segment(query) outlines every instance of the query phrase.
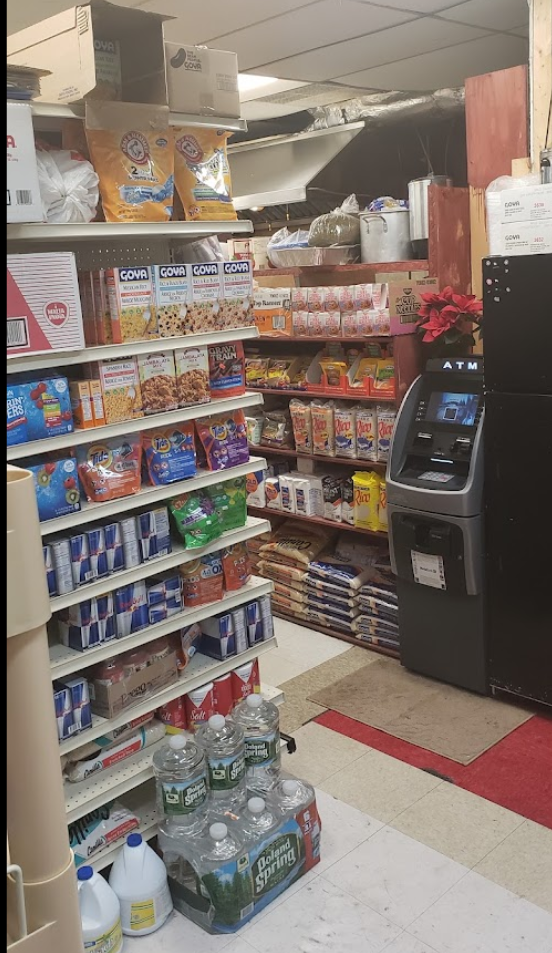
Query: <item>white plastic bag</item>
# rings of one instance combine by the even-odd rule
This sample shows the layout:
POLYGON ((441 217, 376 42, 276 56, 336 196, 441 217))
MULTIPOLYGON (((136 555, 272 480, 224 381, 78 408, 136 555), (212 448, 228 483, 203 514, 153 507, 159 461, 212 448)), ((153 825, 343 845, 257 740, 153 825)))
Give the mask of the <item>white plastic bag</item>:
POLYGON ((99 179, 90 162, 86 160, 77 152, 64 150, 40 150, 36 152, 40 193, 46 219, 51 224, 88 223, 95 217, 99 198, 99 179))

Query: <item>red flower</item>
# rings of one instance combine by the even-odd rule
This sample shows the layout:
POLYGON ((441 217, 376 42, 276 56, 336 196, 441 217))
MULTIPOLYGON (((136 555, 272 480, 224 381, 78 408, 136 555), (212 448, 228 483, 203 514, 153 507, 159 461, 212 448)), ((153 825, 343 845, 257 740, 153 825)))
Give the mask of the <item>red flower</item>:
POLYGON ((444 311, 440 311, 436 308, 432 308, 429 317, 429 321, 420 325, 425 332, 422 340, 425 342, 430 342, 436 339, 441 335, 455 326, 456 316, 452 317, 444 313, 444 311))
POLYGON ((477 325, 482 311, 482 302, 473 295, 460 295, 455 293, 451 286, 447 286, 439 293, 431 292, 421 294, 422 304, 418 311, 420 328, 425 331, 423 341, 433 340, 446 331, 455 327, 463 333, 470 333, 470 321, 477 325))

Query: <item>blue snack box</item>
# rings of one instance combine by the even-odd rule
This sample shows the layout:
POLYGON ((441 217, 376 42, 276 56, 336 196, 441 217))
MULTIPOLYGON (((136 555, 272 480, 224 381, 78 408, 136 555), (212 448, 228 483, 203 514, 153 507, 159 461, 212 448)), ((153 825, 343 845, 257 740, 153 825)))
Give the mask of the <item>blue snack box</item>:
POLYGON ((36 381, 13 383, 7 388, 7 433, 9 446, 73 432, 74 426, 68 382, 65 377, 56 376, 36 381))
POLYGON ((27 466, 33 475, 40 521, 45 521, 81 510, 79 478, 76 459, 70 458, 64 458, 60 460, 49 460, 38 463, 33 463, 27 466))

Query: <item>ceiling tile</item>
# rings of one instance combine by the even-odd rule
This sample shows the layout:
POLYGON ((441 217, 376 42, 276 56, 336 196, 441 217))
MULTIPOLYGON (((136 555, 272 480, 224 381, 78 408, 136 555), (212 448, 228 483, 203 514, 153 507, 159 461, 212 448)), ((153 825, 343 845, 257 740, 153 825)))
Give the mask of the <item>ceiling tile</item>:
POLYGON ((440 17, 458 22, 486 28, 497 31, 509 31, 529 23, 529 12, 527 0, 476 0, 467 0, 440 13, 440 17))
MULTIPOLYGON (((453 0, 379 0, 379 3, 389 9, 397 9, 412 12, 415 14, 423 15, 432 14, 437 12, 452 5, 453 0)), ((375 2, 375 0, 357 0, 357 2, 375 2)), ((485 3, 485 0, 480 1, 485 3)))
MULTIPOLYGON (((258 70, 282 59, 282 54, 293 55, 298 54, 350 38, 361 36, 409 19, 410 15, 355 0, 318 0, 318 2, 273 19, 267 24, 258 25, 220 37, 221 48, 237 51, 240 70, 258 70)), ((272 73, 269 67, 261 71, 266 74, 272 73)), ((323 51, 320 55, 323 62, 325 55, 323 51)), ((280 78, 289 78, 283 74, 280 78)))
POLYGON ((466 43, 370 69, 344 78, 343 82, 368 89, 421 91, 463 85, 466 77, 511 67, 527 62, 528 46, 524 39, 505 34, 494 34, 466 43))
POLYGON ((425 17, 371 35, 353 39, 327 47, 323 52, 315 51, 284 59, 266 68, 268 73, 272 70, 280 77, 308 81, 324 81, 346 76, 352 73, 407 57, 424 53, 487 35, 483 30, 425 17))
POLYGON ((251 26, 313 2, 313 0, 230 0, 210 0, 206 3, 187 3, 182 0, 147 0, 140 8, 178 17, 177 21, 168 25, 165 31, 167 39, 184 43, 206 43, 226 34, 251 26))
POLYGON ((529 23, 525 26, 516 28, 510 31, 517 36, 529 38, 529 23))

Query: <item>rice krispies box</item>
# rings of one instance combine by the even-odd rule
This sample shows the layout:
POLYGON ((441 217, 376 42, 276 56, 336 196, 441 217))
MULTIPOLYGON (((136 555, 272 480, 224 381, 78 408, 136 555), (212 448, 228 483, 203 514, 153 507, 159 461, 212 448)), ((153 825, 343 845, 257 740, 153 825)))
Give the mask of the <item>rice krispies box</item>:
POLYGON ((85 346, 81 305, 75 258, 72 252, 52 252, 48 253, 7 255, 7 356, 35 353, 61 352, 81 349, 85 346))
POLYGON ((60 460, 52 460, 31 462, 26 467, 33 475, 40 521, 48 520, 81 510, 79 481, 76 460, 72 458, 65 458, 60 460))
POLYGON ((14 380, 13 384, 7 387, 7 445, 11 446, 23 443, 73 432, 73 417, 68 382, 66 378, 58 376, 26 382, 14 380))

